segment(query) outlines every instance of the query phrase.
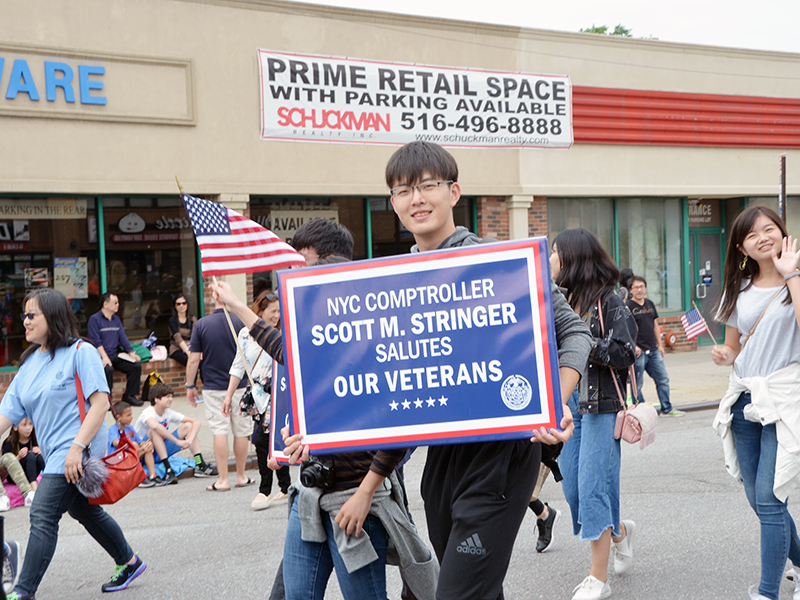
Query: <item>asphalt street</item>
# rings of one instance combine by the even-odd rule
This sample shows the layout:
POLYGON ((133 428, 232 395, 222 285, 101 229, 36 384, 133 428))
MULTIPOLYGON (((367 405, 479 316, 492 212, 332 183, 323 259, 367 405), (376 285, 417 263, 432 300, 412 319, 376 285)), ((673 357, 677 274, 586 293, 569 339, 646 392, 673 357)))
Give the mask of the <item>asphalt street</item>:
MULTIPOLYGON (((707 410, 688 413, 684 418, 661 418, 656 443, 644 450, 623 443, 622 478, 622 516, 636 521, 638 527, 633 567, 622 577, 608 571, 614 599, 652 599, 747 600, 747 587, 759 580, 759 532, 757 519, 746 503, 742 487, 724 470, 721 444, 710 426, 714 412, 707 410)), ((214 493, 205 491, 206 479, 182 479, 178 485, 153 489, 138 489, 109 510, 123 528, 132 546, 148 562, 148 570, 126 590, 115 594, 126 600, 217 598, 267 598, 281 555, 287 515, 285 503, 257 513, 249 508, 256 491, 255 486, 214 493)), ((589 573, 590 546, 572 535, 570 514, 559 485, 549 480, 541 497, 564 514, 556 528, 554 549, 543 554, 535 553, 536 530, 534 514, 528 513, 522 525, 504 587, 507 600, 569 600, 573 589, 589 573)), ((112 561, 78 524, 66 514, 62 520, 58 549, 37 594, 38 600, 108 598, 99 588, 113 573, 112 561)), ((423 506, 418 491, 425 450, 420 448, 406 467, 412 511, 424 534, 423 506)), ((4 514, 6 539, 27 541, 28 509, 18 507, 4 514)), ((388 598, 399 598, 400 583, 396 568, 389 567, 388 598)), ((326 598, 341 598, 334 576, 326 598)), ((781 598, 791 598, 793 587, 789 582, 783 584, 781 598)))

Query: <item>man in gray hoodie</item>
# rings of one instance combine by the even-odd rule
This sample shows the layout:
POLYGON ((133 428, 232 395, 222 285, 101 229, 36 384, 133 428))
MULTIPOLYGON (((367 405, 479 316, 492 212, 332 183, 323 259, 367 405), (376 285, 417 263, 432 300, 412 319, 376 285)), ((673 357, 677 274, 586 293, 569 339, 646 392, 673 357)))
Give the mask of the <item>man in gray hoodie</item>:
MULTIPOLYGON (((429 534, 441 567, 436 599, 447 600, 503 598, 502 584, 507 571, 515 539, 536 483, 541 457, 541 443, 554 444, 568 440, 573 430, 572 415, 566 404, 586 367, 592 341, 588 330, 553 284, 552 291, 564 415, 560 424, 561 430, 540 428, 530 440, 513 440, 433 446, 429 448, 421 485, 429 534)), ((386 167, 386 182, 391 190, 392 205, 401 222, 415 237, 416 244, 410 251, 417 252, 479 244, 483 241, 464 227, 456 227, 452 211, 461 195, 456 160, 440 146, 427 142, 412 142, 395 152, 386 167)))

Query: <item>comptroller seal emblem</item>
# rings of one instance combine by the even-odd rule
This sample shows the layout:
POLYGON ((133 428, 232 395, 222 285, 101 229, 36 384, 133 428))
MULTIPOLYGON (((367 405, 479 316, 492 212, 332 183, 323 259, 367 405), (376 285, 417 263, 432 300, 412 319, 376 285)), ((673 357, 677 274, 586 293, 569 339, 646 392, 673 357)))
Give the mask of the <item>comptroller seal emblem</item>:
POLYGON ((526 378, 520 375, 510 375, 503 383, 501 387, 501 396, 504 403, 509 409, 518 411, 527 407, 531 400, 532 396, 532 389, 530 384, 526 378))

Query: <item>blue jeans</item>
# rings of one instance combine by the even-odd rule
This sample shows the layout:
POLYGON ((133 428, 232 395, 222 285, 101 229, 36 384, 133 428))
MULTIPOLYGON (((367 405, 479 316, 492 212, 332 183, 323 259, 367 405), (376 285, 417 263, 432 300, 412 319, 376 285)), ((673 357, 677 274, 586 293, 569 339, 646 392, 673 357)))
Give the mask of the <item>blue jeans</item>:
POLYGON ((605 530, 612 526, 612 536, 619 537, 620 489, 620 441, 613 438, 616 413, 590 414, 580 415, 578 404, 578 394, 576 389, 569 401, 575 427, 572 437, 564 444, 558 463, 563 476, 562 488, 572 514, 574 535, 581 534, 581 540, 592 541, 599 539, 605 530))
POLYGON ((132 558, 133 552, 117 522, 99 506, 89 504, 88 499, 80 493, 75 485, 68 482, 64 475, 43 474, 30 510, 30 532, 23 565, 18 582, 14 590, 21 594, 34 595, 53 557, 57 543, 59 522, 62 515, 68 511, 106 551, 114 560, 116 565, 123 565, 132 558))
POLYGON ((751 401, 750 392, 744 392, 731 408, 732 417, 731 426, 747 500, 759 518, 761 533, 761 581, 758 593, 768 598, 777 600, 783 572, 787 558, 796 566, 800 567, 800 543, 794 521, 788 510, 788 502, 780 502, 773 493, 775 466, 778 445, 775 424, 765 425, 745 420, 743 410, 751 401))
POLYGON ((646 371, 655 382, 658 397, 660 401, 662 414, 667 414, 673 410, 670 400, 669 378, 662 355, 658 349, 650 351, 642 351, 639 357, 635 361, 634 367, 637 383, 637 402, 642 404, 645 400, 642 391, 644 372, 646 371))
POLYGON ((298 502, 295 500, 291 509, 285 540, 283 564, 283 575, 286 600, 323 600, 330 573, 335 568, 341 591, 345 600, 387 600, 385 569, 388 539, 385 529, 376 517, 368 515, 363 525, 362 535, 368 534, 378 556, 377 560, 351 573, 348 573, 333 536, 333 525, 327 513, 321 512, 322 521, 327 537, 326 541, 321 543, 302 541, 301 536, 301 526, 298 510, 298 502))

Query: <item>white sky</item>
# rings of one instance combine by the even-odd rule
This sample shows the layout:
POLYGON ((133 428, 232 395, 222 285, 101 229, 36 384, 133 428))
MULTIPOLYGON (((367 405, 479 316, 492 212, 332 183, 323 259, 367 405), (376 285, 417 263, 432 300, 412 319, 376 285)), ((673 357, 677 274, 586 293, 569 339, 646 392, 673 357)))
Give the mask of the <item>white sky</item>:
POLYGON ((658 2, 651 0, 407 0, 391 2, 375 0, 315 0, 312 3, 428 16, 574 32, 594 25, 608 25, 612 28, 619 23, 630 29, 634 37, 653 37, 667 41, 800 53, 800 0, 662 0, 658 2))

